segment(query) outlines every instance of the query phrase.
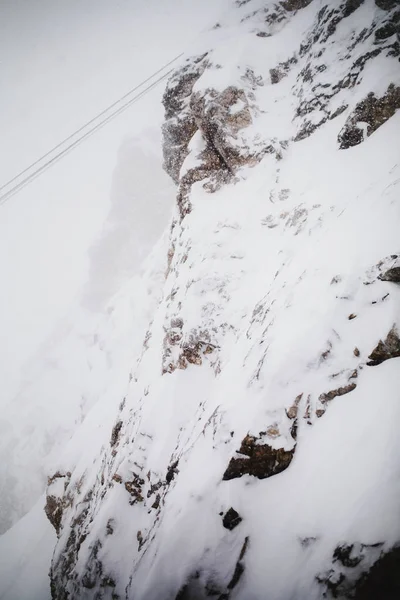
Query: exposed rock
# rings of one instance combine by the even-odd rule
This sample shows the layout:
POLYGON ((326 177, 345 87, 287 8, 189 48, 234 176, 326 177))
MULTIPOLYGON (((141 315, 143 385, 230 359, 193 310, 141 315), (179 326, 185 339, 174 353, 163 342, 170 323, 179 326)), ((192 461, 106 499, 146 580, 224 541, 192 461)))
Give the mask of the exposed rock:
POLYGON ((86 567, 85 573, 83 575, 81 580, 81 584, 84 588, 89 589, 94 589, 99 578, 103 581, 103 566, 101 561, 99 560, 98 555, 99 551, 102 547, 100 540, 96 540, 90 549, 89 558, 86 563, 85 567, 86 567))
POLYGON ((138 502, 143 502, 144 499, 142 493, 142 487, 145 483, 144 480, 137 475, 133 473, 133 480, 125 482, 125 488, 131 496, 130 504, 132 505, 138 502))
POLYGON ((149 498, 155 493, 163 486, 163 482, 161 481, 159 481, 151 485, 150 488, 147 493, 147 498, 149 498))
POLYGON ((339 107, 329 115, 329 120, 332 120, 337 117, 345 111, 348 107, 348 106, 349 105, 345 104, 339 107))
POLYGON ((400 355, 400 339, 397 330, 396 326, 394 325, 386 337, 385 341, 380 340, 378 344, 369 356, 368 358, 371 359, 367 363, 368 366, 376 366, 389 359, 399 357, 400 355))
POLYGON ((275 424, 268 427, 265 433, 263 431, 262 433, 268 437, 272 439, 275 439, 279 437, 280 435, 280 431, 278 426, 276 425, 278 424, 275 424))
POLYGON ((179 180, 179 173, 182 165, 188 153, 188 144, 197 128, 192 114, 188 105, 188 100, 192 92, 194 85, 204 71, 207 65, 206 54, 187 60, 185 66, 175 72, 168 82, 163 98, 166 120, 162 128, 163 140, 164 168, 177 184, 179 180))
MULTIPOLYGON (((296 56, 308 59, 305 65, 297 76, 297 82, 293 89, 294 93, 299 99, 299 103, 296 118, 301 119, 294 141, 300 141, 310 136, 327 121, 335 118, 348 108, 347 103, 341 102, 340 107, 333 103, 334 97, 345 89, 354 87, 361 81, 362 73, 367 63, 384 52, 389 56, 399 56, 400 52, 399 40, 391 40, 385 44, 385 39, 398 32, 400 26, 397 14, 389 14, 387 20, 374 20, 369 28, 365 28, 356 36, 349 36, 345 58, 349 63, 344 75, 337 82, 329 81, 318 75, 326 70, 327 65, 321 63, 315 58, 322 56, 326 48, 326 43, 334 34, 340 22, 351 15, 363 4, 363 0, 348 0, 336 7, 331 7, 328 3, 320 9, 308 36, 303 41, 296 56), (355 47, 366 49, 354 61, 350 63, 355 47)), ((342 148, 358 144, 384 122, 382 115, 374 114, 370 121, 353 113, 338 136, 342 148), (341 136, 345 136, 342 143, 341 136)), ((389 93, 388 103, 398 105, 398 101, 389 93)), ((281 78, 281 74, 276 71, 272 73, 274 80, 281 78)), ((382 112, 387 113, 388 108, 382 112)))
POLYGON ((298 421, 298 420, 299 419, 295 418, 291 427, 290 430, 291 437, 296 441, 297 439, 298 421))
POLYGON ((115 523, 114 519, 110 518, 111 519, 108 519, 106 527, 106 535, 112 535, 114 532, 115 523))
POLYGON ((397 35, 398 40, 400 37, 400 11, 396 11, 388 16, 388 19, 384 21, 383 25, 375 31, 375 43, 379 43, 389 38, 394 35, 397 35))
POLYGON ((333 277, 330 283, 332 285, 336 284, 342 281, 342 277, 339 275, 333 277))
MULTIPOLYGON (((100 587, 113 587, 113 589, 116 585, 116 584, 115 580, 112 577, 108 576, 103 578, 101 582, 100 587)), ((114 597, 115 599, 115 594, 114 597)))
POLYGON ((311 425, 312 424, 311 417, 311 396, 310 393, 307 397, 303 419, 306 420, 307 424, 311 425))
POLYGON ((166 476, 166 481, 168 484, 173 480, 176 473, 178 472, 177 469, 179 462, 178 460, 177 460, 173 462, 168 468, 166 476))
POLYGON ((223 480, 229 480, 241 477, 246 474, 254 476, 260 479, 268 478, 281 472, 288 468, 293 458, 295 450, 295 445, 290 451, 283 448, 275 449, 267 444, 257 444, 258 438, 248 435, 243 440, 240 449, 238 453, 245 456, 242 458, 231 458, 230 462, 223 476, 223 480))
POLYGON ((140 551, 144 543, 144 539, 141 531, 139 530, 138 529, 136 537, 138 542, 138 551, 140 551))
POLYGON ((69 473, 63 474, 57 471, 53 476, 48 478, 47 494, 46 497, 45 513, 48 519, 56 531, 57 535, 60 533, 62 518, 64 509, 69 505, 69 499, 64 497, 64 496, 69 484, 71 474, 69 473))
POLYGON ((202 144, 206 147, 196 155, 196 165, 188 169, 180 178, 177 199, 180 214, 182 218, 191 211, 191 204, 189 199, 189 195, 193 184, 204 180, 208 180, 204 187, 207 191, 212 192, 216 191, 222 183, 228 182, 231 178, 232 172, 228 170, 227 165, 223 162, 222 158, 212 146, 211 143, 207 143, 202 132, 197 131, 193 137, 197 136, 202 139, 202 144))
POLYGON ((343 17, 348 17, 364 3, 364 0, 346 0, 343 11, 343 17))
POLYGON ((226 513, 223 517, 223 525, 226 529, 231 530, 232 530, 239 525, 242 520, 238 512, 231 507, 226 513))
POLYGON ((46 497, 45 513, 48 519, 56 531, 58 535, 60 531, 61 522, 62 518, 62 504, 59 499, 51 495, 46 497))
POLYGON ((174 600, 203 600, 209 597, 214 597, 218 600, 229 600, 233 589, 237 586, 245 570, 244 559, 249 543, 249 537, 245 537, 239 556, 235 564, 232 576, 227 584, 217 580, 214 573, 214 575, 206 577, 204 572, 200 568, 191 574, 176 596, 174 600))
POLYGON ((387 256, 381 260, 375 265, 366 271, 366 278, 364 282, 363 280, 364 285, 370 285, 374 283, 378 280, 382 281, 389 281, 396 282, 394 281, 397 277, 397 269, 399 266, 399 254, 392 254, 387 256), (387 279, 386 277, 386 273, 388 273, 387 279))
POLYGON ((93 497, 93 491, 91 488, 81 501, 77 503, 76 508, 78 509, 71 523, 71 527, 67 531, 68 536, 62 550, 57 556, 53 558, 50 574, 52 597, 57 600, 69 600, 72 598, 78 597, 81 592, 81 588, 92 589, 96 586, 97 582, 101 582, 104 571, 101 561, 98 558, 98 553, 102 545, 100 541, 96 538, 89 546, 87 555, 85 558, 84 571, 79 574, 74 570, 79 557, 80 549, 87 537, 87 521, 89 513, 89 505, 93 497), (62 574, 66 578, 64 584, 60 585, 57 577, 62 574))
POLYGON ((286 77, 289 72, 291 67, 298 62, 296 56, 294 56, 289 59, 278 64, 276 68, 270 69, 270 79, 272 84, 276 84, 280 82, 284 77, 286 77))
POLYGON ((183 319, 179 317, 174 317, 176 318, 171 319, 171 328, 175 329, 179 329, 178 330, 183 328, 184 323, 183 319))
POLYGON ((293 11, 298 10, 304 8, 309 5, 312 1, 313 0, 287 0, 283 2, 282 1, 282 5, 286 10, 291 11, 293 11))
POLYGON ((394 8, 399 5, 399 0, 375 0, 375 4, 380 8, 384 10, 388 11, 394 8))
MULTIPOLYGON (((325 413, 327 409, 327 405, 336 397, 344 395, 352 391, 357 387, 355 382, 349 384, 330 391, 326 393, 321 394, 318 399, 321 405, 315 412, 317 418, 321 418, 325 413)), ((358 373, 357 370, 353 370, 347 379, 353 379, 358 377, 358 373)), ((333 378, 341 374, 343 372, 332 375, 333 378)))
POLYGON ((327 360, 331 353, 332 348, 332 344, 328 339, 328 344, 327 342, 328 347, 326 350, 321 353, 321 359, 319 360, 323 361, 327 360))
POLYGON ((259 88, 264 86, 264 80, 262 76, 263 75, 257 75, 254 70, 248 67, 245 72, 244 75, 241 76, 241 80, 245 82, 250 84, 252 90, 255 90, 259 88))
POLYGON ((344 544, 336 547, 333 554, 333 558, 334 562, 339 561, 343 566, 352 568, 356 566, 361 562, 362 558, 360 555, 352 556, 353 551, 354 547, 354 544, 344 544))
POLYGON ((315 576, 318 583, 324 586, 326 591, 323 593, 322 598, 347 598, 347 591, 349 591, 345 575, 342 573, 336 573, 333 569, 325 573, 315 576))
POLYGON ((335 547, 332 557, 332 564, 330 569, 316 577, 317 581, 325 587, 322 597, 327 598, 356 599, 361 600, 383 599, 393 600, 398 597, 400 579, 398 575, 398 552, 394 551, 394 561, 389 560, 381 571, 381 567, 385 560, 385 556, 389 556, 392 552, 382 556, 382 543, 364 544, 359 542, 350 544, 344 543, 335 547), (389 583, 385 589, 384 579, 389 583), (394 591, 398 594, 391 595, 394 591), (377 574, 376 578, 373 574, 377 574))
POLYGON ((395 267, 388 270, 384 273, 378 276, 378 279, 395 283, 400 283, 400 267, 395 267))
POLYGON ((298 415, 298 407, 303 395, 304 394, 299 394, 295 399, 294 403, 293 404, 290 408, 286 410, 286 414, 288 418, 292 420, 295 419, 298 415))
POLYGON ((151 508, 156 509, 158 509, 160 505, 161 497, 160 493, 156 494, 156 498, 152 505, 151 504, 151 508))
POLYGON ((357 583, 354 598, 356 600, 375 600, 379 599, 386 600, 398 600, 400 597, 400 547, 395 547, 378 559, 368 572, 362 575, 357 583))
POLYGON ((238 135, 241 130, 247 128, 252 122, 248 100, 244 90, 231 85, 221 93, 209 88, 203 92, 192 94, 190 101, 190 106, 197 125, 203 134, 207 145, 205 152, 208 163, 207 169, 218 169, 225 168, 232 174, 237 168, 245 164, 255 164, 257 160, 246 144, 238 135))
POLYGON ((119 439, 119 435, 123 425, 122 421, 118 421, 114 426, 112 432, 110 442, 111 447, 114 447, 117 443, 119 439))
MULTIPOLYGON (((251 148, 247 139, 240 134, 242 130, 248 128, 252 121, 248 96, 244 89, 231 85, 221 92, 211 88, 193 92, 194 85, 202 75, 205 69, 212 68, 205 55, 191 61, 175 73, 169 82, 163 100, 166 113, 166 121, 163 127, 163 140, 164 168, 174 181, 179 184, 177 200, 181 218, 185 217, 192 209, 189 196, 193 183, 204 181, 204 189, 209 192, 214 192, 224 183, 231 181, 236 170, 244 165, 254 166, 267 152, 274 152, 275 148, 269 143, 261 142, 258 138, 252 141, 251 148), (188 164, 184 162, 190 153, 191 157, 188 164)), ((251 90, 263 84, 262 78, 256 76, 250 68, 242 77, 246 87, 250 86, 249 95, 253 95, 251 90)))
POLYGON ((197 597, 196 591, 199 586, 195 584, 197 579, 198 579, 198 575, 193 575, 189 580, 189 582, 184 585, 179 591, 174 600, 191 600, 197 597))
POLYGON ((348 385, 347 385, 320 395, 319 400, 324 404, 325 404, 334 399, 335 397, 344 395, 352 391, 356 388, 356 383, 352 383, 348 385))
POLYGON ((238 560, 236 564, 234 573, 231 580, 228 584, 228 590, 231 590, 235 588, 239 581, 242 576, 245 569, 243 562, 242 562, 248 547, 249 537, 246 537, 243 544, 238 560))
POLYGON ((172 373, 177 369, 186 369, 189 364, 200 366, 203 362, 204 357, 213 353, 216 347, 211 341, 210 335, 207 330, 191 330, 189 334, 185 336, 182 331, 183 321, 181 326, 169 329, 166 334, 164 340, 164 349, 162 371, 164 373, 172 373))
POLYGON ((194 344, 187 344, 183 345, 182 351, 179 360, 179 368, 184 369, 187 367, 187 363, 200 366, 202 363, 202 357, 201 355, 203 346, 203 342, 198 342, 194 344))
POLYGON ((370 93, 367 98, 358 104, 352 114, 348 119, 344 127, 339 134, 338 139, 340 149, 345 149, 360 144, 364 139, 365 135, 369 136, 373 133, 390 118, 395 114, 396 110, 400 108, 400 87, 391 84, 383 97, 377 98, 374 93, 370 93))

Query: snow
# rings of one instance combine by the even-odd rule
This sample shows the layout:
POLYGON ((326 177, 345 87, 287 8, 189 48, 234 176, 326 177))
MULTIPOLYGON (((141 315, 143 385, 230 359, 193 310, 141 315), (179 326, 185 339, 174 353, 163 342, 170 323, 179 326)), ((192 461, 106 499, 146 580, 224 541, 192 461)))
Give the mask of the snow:
MULTIPOLYGON (((230 454, 247 432, 258 432, 303 390, 318 396, 327 384, 327 369, 331 374, 358 363, 352 354, 355 341, 365 357, 394 321, 398 322, 399 292, 391 286, 364 286, 357 276, 396 248, 399 210, 390 181, 398 180, 399 171, 394 159, 399 122, 399 114, 356 150, 340 154, 332 142, 332 126, 318 132, 313 139, 294 147, 280 171, 280 184, 292 194, 275 208, 264 196, 270 180, 268 160, 243 181, 207 197, 199 188, 192 192, 193 212, 186 219, 182 243, 189 231, 192 249, 196 242, 202 259, 196 266, 196 281, 186 294, 186 309, 180 314, 189 327, 198 323, 201 307, 218 299, 214 291, 221 285, 229 302, 229 321, 238 332, 234 339, 220 337, 222 373, 210 389, 210 373, 206 366, 201 375, 195 368, 169 377, 176 382, 155 387, 144 407, 143 431, 153 431, 160 405, 167 403, 166 386, 173 386, 175 408, 186 424, 184 437, 179 433, 179 451, 157 430, 153 451, 158 456, 180 455, 179 478, 169 496, 157 537, 158 543, 144 559, 134 577, 139 598, 157 598, 161 589, 178 588, 193 569, 217 564, 220 572, 228 558, 241 550, 235 534, 227 552, 222 549, 225 543, 215 515, 233 505, 243 517, 240 538, 250 535, 249 569, 239 590, 239 597, 262 598, 267 584, 270 598, 320 598, 320 589, 312 586, 316 568, 328 561, 337 543, 358 539, 366 544, 386 540, 389 547, 400 535, 396 501, 399 491, 398 444, 395 425, 399 416, 398 358, 365 374, 360 372, 357 390, 331 404, 326 415, 311 428, 301 423, 295 461, 285 473, 260 483, 249 477, 221 484, 221 476, 230 454), (276 214, 295 206, 300 199, 309 211, 317 199, 322 203, 324 220, 310 218, 297 237, 284 223, 274 230, 263 230, 259 218, 267 209, 276 214), (245 336, 252 309, 266 292, 276 301, 268 310, 272 333, 267 335, 254 324, 245 336), (313 363, 330 337, 335 353, 326 368, 313 363), (258 335, 270 349, 255 383, 252 375, 260 356, 258 335), (318 541, 305 555, 299 539, 315 535, 318 541), (371 305, 371 301, 390 291, 389 304, 371 305), (213 436, 207 424, 216 412, 217 434, 213 436), (246 269, 230 255, 233 248, 246 262, 246 269), (336 274, 343 276, 338 289, 329 284, 336 274), (353 322, 346 319, 356 306, 359 314, 353 322), (271 287, 274 272, 283 265, 282 273, 271 287), (329 174, 341 172, 342 177, 333 179, 329 174), (354 240, 354 222, 360 223, 354 240), (349 298, 338 303, 336 295, 349 298), (306 166, 314 165, 312 176, 306 166), (202 403, 196 397, 200 388, 202 403), (178 399, 185 401, 184 411, 178 399)), ((148 452, 144 469, 161 470, 152 453, 148 452)), ((160 416, 159 424, 169 423, 168 435, 180 420, 160 416)), ((183 282, 194 264, 178 270, 183 282)), ((135 393, 132 389, 130 404, 136 406, 135 393)))
MULTIPOLYGON (((4 531, 33 507, 43 492, 53 460, 96 402, 106 395, 112 411, 119 404, 121 391, 126 384, 136 346, 141 342, 153 299, 147 298, 153 287, 144 288, 139 269, 170 220, 175 188, 161 168, 161 127, 163 112, 160 100, 163 89, 162 84, 129 110, 84 143, 1 207, 0 230, 0 274, 2 285, 0 307, 2 395, 0 399, 1 413, 0 531, 4 531)), ((0 68, 1 185, 157 69, 196 42, 197 32, 209 28, 228 2, 189 2, 181 0, 163 7, 159 2, 81 2, 25 1, 1 3, 0 68), (189 25, 195 17, 196 34, 189 25)), ((14 578, 17 569, 21 527, 11 530, 6 543, 16 535, 15 552, 7 557, 15 562, 14 578)), ((8 575, 2 579, 0 594, 9 586, 8 575)))
MULTIPOLYGON (((324 419, 306 435, 299 440, 299 450, 294 459, 293 468, 276 478, 273 498, 265 492, 248 488, 242 491, 241 501, 237 506, 240 513, 260 526, 260 515, 276 514, 275 493, 280 499, 279 516, 274 525, 267 517, 263 530, 250 547, 249 554, 250 574, 245 574, 257 584, 248 597, 259 599, 265 579, 275 584, 270 596, 278 598, 297 594, 301 598, 310 587, 316 563, 328 561, 338 541, 345 543, 356 538, 365 544, 386 540, 389 547, 398 540, 400 532, 396 502, 399 491, 398 439, 395 423, 399 417, 398 388, 400 373, 398 359, 380 366, 370 383, 360 382, 359 387, 346 398, 330 407, 329 419, 324 419), (315 537, 316 541, 305 556, 299 540, 306 537, 315 537), (377 399, 382 397, 382 389, 385 390, 383 407, 377 399), (294 543, 294 531, 298 537, 297 549, 294 543), (268 544, 263 543, 263 536, 268 536, 268 544), (287 548, 293 548, 293 552, 286 553, 287 548), (284 553, 286 561, 280 560, 284 553), (387 460, 382 464, 383 455, 387 460)), ((320 590, 316 589, 310 598, 320 598, 320 590)))
POLYGON ((188 147, 189 152, 187 156, 182 165, 179 176, 180 179, 190 170, 201 164, 201 160, 198 155, 205 150, 206 146, 203 136, 199 130, 193 136, 190 141, 188 147))
POLYGON ((0 596, 1 600, 51 600, 48 572, 50 562, 56 537, 54 530, 48 521, 43 510, 45 499, 43 495, 31 511, 21 519, 8 531, 0 537, 0 577, 1 585, 0 596))
MULTIPOLYGON (((108 2, 91 0, 67 2, 46 0, 35 1, 2 2, 0 46, 0 84, 3 91, 0 101, 0 123, 2 138, 0 151, 1 185, 160 67, 196 42, 196 36, 188 25, 195 19, 198 31, 208 27, 228 2, 223 0, 205 3, 176 0, 176 4, 163 6, 156 0, 148 2, 127 2, 119 0, 111 6, 108 2), (18 30, 18 44, 14 41, 18 30)), ((1 276, 5 283, 1 297, 1 330, 9 342, 0 348, 4 377, 3 392, 6 399, 16 393, 24 362, 31 358, 75 300, 88 276, 87 252, 100 234, 110 208, 110 188, 119 150, 124 139, 137 135, 150 126, 160 129, 163 113, 159 100, 163 90, 161 86, 137 105, 75 150, 2 207, 0 230, 1 276)))

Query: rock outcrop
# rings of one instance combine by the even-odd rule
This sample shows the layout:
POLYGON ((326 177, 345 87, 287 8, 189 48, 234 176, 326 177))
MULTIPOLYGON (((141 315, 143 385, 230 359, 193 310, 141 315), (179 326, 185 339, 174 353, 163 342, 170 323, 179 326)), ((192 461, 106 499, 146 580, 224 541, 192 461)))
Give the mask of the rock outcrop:
POLYGON ((187 62, 169 81, 163 97, 163 103, 165 110, 165 122, 163 126, 163 137, 164 167, 175 183, 179 183, 179 176, 182 165, 189 151, 187 147, 197 128, 194 117, 191 112, 189 104, 194 85, 206 68, 208 63, 206 53, 187 62))
POLYGON ((389 551, 381 554, 381 556, 365 574, 358 580, 354 597, 357 600, 372 600, 378 597, 384 598, 388 600, 394 600, 399 597, 400 591, 400 579, 398 566, 400 558, 400 547, 394 547, 389 551))
POLYGON ((64 508, 67 508, 71 500, 67 492, 71 473, 63 474, 57 471, 54 475, 48 478, 47 491, 45 510, 46 515, 58 535, 60 532, 64 508))
POLYGON ((339 144, 341 149, 345 149, 361 143, 367 137, 371 135, 382 125, 394 115, 396 110, 400 109, 400 88, 391 83, 383 97, 377 98, 374 93, 370 93, 367 98, 358 104, 353 112, 348 118, 343 129, 339 134, 338 138, 339 144))
POLYGON ((258 478, 263 479, 279 474, 289 467, 294 455, 295 450, 295 446, 290 450, 286 450, 282 448, 275 449, 267 444, 257 443, 260 439, 253 436, 247 435, 244 439, 238 452, 243 457, 233 457, 230 462, 223 476, 223 480, 235 479, 247 474, 258 478))
POLYGON ((181 218, 191 211, 189 196, 193 183, 202 182, 204 189, 209 192, 215 192, 222 184, 233 180, 236 173, 242 166, 253 166, 259 162, 266 152, 275 152, 270 142, 252 139, 242 135, 242 131, 251 126, 253 121, 248 96, 245 90, 236 86, 229 86, 222 91, 207 86, 202 88, 202 76, 207 69, 214 70, 218 68, 212 64, 211 58, 208 54, 191 60, 171 78, 163 98, 166 122, 163 127, 163 141, 164 167, 178 185, 177 201, 181 218))
POLYGON ((384 341, 380 340, 378 344, 374 349, 369 356, 369 362, 366 364, 370 366, 375 366, 380 364, 385 361, 390 359, 400 357, 400 338, 396 326, 394 325, 389 332, 386 337, 384 341))
POLYGON ((312 1, 313 0, 286 0, 286 1, 282 3, 283 7, 287 10, 289 11, 293 11, 298 10, 304 8, 309 5, 312 1))

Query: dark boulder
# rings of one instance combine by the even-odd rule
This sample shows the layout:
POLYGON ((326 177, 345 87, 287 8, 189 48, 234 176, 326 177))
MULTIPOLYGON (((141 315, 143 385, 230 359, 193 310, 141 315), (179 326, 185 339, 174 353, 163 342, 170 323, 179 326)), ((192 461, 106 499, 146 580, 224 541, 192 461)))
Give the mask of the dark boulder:
POLYGON ((223 526, 227 529, 231 531, 232 530, 239 525, 242 520, 242 519, 237 511, 231 507, 226 513, 223 517, 223 526))
POLYGON ((267 444, 257 444, 257 438, 247 435, 242 442, 239 452, 243 457, 235 457, 231 458, 230 462, 223 476, 223 480, 230 480, 235 478, 239 478, 247 474, 261 479, 267 478, 282 472, 289 467, 294 455, 295 447, 289 451, 282 448, 276 449, 267 444))
POLYGON ((395 324, 386 337, 385 341, 380 340, 378 344, 369 356, 368 358, 371 359, 367 363, 368 366, 374 366, 378 365, 387 360, 393 358, 400 357, 400 340, 399 335, 395 326, 395 324))
POLYGON ((379 276, 378 278, 383 281, 386 281, 396 283, 400 283, 400 267, 395 267, 388 270, 384 273, 379 276))

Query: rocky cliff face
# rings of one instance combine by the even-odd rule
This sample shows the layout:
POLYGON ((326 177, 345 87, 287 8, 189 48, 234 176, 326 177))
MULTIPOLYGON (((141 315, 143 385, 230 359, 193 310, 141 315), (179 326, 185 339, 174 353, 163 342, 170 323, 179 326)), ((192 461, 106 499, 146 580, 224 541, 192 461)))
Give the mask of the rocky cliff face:
POLYGON ((194 600, 211 597, 229 599, 395 598, 400 582, 396 574, 400 524, 397 515, 400 455, 396 423, 400 415, 400 287, 398 138, 400 133, 399 4, 372 0, 267 2, 245 0, 233 2, 226 21, 217 24, 203 53, 187 60, 170 79, 165 92, 164 167, 177 185, 177 209, 170 231, 163 296, 150 324, 126 395, 99 456, 58 471, 49 480, 46 513, 59 535, 50 572, 54 600, 75 599, 194 600), (386 596, 380 595, 382 580, 387 585, 386 596))

